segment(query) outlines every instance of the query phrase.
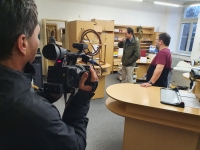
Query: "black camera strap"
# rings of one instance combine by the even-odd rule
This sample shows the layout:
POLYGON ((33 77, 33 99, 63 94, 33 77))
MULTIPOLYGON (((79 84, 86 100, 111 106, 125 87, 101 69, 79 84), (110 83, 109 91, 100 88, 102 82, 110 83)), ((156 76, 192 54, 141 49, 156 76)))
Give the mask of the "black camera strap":
POLYGON ((92 92, 91 90, 92 93, 95 92, 96 88, 97 90, 98 85, 98 81, 94 81, 96 82, 90 82, 86 84, 92 86, 92 92))
POLYGON ((75 94, 75 88, 72 88, 69 93, 71 93, 68 100, 67 99, 67 93, 69 92, 64 92, 65 108, 65 110, 73 98, 75 94))

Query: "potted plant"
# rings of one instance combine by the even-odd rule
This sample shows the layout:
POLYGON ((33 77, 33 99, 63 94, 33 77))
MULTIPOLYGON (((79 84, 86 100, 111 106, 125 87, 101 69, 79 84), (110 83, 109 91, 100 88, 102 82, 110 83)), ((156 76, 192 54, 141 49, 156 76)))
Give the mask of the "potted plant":
POLYGON ((139 41, 142 37, 143 32, 142 27, 141 25, 137 27, 137 31, 139 34, 138 40, 139 38, 139 41))

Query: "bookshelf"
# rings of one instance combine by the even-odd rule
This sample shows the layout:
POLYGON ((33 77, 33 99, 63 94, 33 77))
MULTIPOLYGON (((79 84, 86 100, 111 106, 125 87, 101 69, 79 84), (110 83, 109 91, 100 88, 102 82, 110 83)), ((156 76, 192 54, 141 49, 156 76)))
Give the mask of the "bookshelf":
POLYGON ((158 40, 158 35, 164 32, 154 32, 154 34, 153 45, 156 46, 156 42, 155 44, 156 40, 157 38, 158 40))
POLYGON ((54 36, 57 42, 58 37, 57 36, 57 24, 51 24, 47 23, 46 26, 46 30, 47 42, 48 44, 49 39, 51 36, 51 31, 53 30, 55 34, 55 36, 54 36))
MULTIPOLYGON (((153 45, 154 35, 154 27, 143 27, 142 25, 143 35, 142 33, 142 38, 140 40, 140 50, 144 50, 148 51, 150 47, 150 45, 153 45)), ((140 34, 137 32, 136 32, 135 36, 136 34, 136 36, 140 34)))

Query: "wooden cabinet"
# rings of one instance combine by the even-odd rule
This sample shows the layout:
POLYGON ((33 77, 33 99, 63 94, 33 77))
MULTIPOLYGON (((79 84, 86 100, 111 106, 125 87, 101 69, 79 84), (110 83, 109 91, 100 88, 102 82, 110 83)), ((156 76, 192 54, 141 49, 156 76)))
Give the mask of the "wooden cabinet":
MULTIPOLYGON (((103 42, 102 51, 103 53, 102 54, 106 53, 105 54, 105 58, 106 56, 105 61, 107 63, 112 65, 108 68, 110 72, 111 70, 112 72, 113 57, 113 46, 114 34, 112 33, 102 33, 101 36, 102 44, 103 42)), ((102 56, 104 60, 104 55, 102 55, 102 56)))
MULTIPOLYGON (((94 29, 94 23, 90 21, 70 21, 72 22, 68 22, 69 32, 69 47, 70 51, 75 52, 77 52, 77 49, 74 49, 72 46, 73 43, 75 42, 79 42, 80 38, 81 35, 84 30, 90 29, 94 29)), ((91 38, 93 37, 88 37, 91 38)))
POLYGON ((114 20, 102 20, 92 19, 92 21, 96 24, 94 25, 101 26, 102 26, 102 30, 105 31, 109 31, 113 32, 114 30, 114 20))
POLYGON ((102 45, 103 43, 102 48, 102 59, 103 61, 105 56, 105 62, 112 65, 110 66, 112 67, 107 68, 110 69, 108 70, 112 72, 113 56, 113 52, 114 44, 113 46, 114 36, 113 32, 114 30, 114 20, 102 20, 92 19, 93 23, 95 24, 94 29, 96 29, 98 31, 103 31, 98 33, 101 35, 102 45))
MULTIPOLYGON (((99 34, 101 38, 102 42, 102 59, 103 61, 105 56, 105 62, 109 64, 111 64, 113 63, 113 46, 114 36, 113 32, 106 32, 102 33, 101 31, 103 30, 103 26, 100 25, 102 24, 94 25, 95 23, 91 21, 70 21, 72 22, 68 22, 69 30, 69 47, 72 52, 77 52, 77 50, 72 47, 72 44, 75 42, 80 42, 80 37, 83 31, 88 29, 92 29, 96 30, 99 34)), ((90 34, 89 32, 88 36, 90 40, 90 44, 88 44, 89 51, 90 50, 92 50, 91 43, 95 45, 96 42, 96 44, 100 41, 98 41, 96 36, 92 33, 90 34)), ((108 68, 111 72, 112 70, 112 65, 108 68)), ((99 56, 99 55, 94 56, 94 58, 100 57, 99 56)), ((115 26, 111 27, 114 28, 114 27, 115 26)), ((85 42, 86 44, 88 43, 86 42, 85 42)), ((85 40, 87 40, 86 38, 85 40)))
POLYGON ((157 38, 158 40, 158 35, 164 32, 154 32, 153 45, 156 46, 156 42, 155 44, 156 40, 157 38))

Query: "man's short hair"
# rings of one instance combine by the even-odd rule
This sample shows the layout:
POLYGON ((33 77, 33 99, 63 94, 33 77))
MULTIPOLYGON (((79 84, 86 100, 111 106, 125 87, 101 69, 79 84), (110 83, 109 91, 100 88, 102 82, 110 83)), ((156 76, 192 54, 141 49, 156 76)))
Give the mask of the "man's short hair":
POLYGON ((62 33, 65 34, 65 29, 62 29, 62 33))
POLYGON ((55 35, 55 31, 53 29, 51 32, 51 36, 54 36, 55 35))
POLYGON ((27 39, 31 37, 34 31, 34 30, 38 24, 38 22, 37 15, 38 17, 37 7, 34 1, 35 0, 0 0, 0 60, 4 60, 9 59, 12 55, 12 50, 17 39, 21 34, 25 34, 27 39))
POLYGON ((169 46, 171 38, 169 34, 167 33, 162 33, 157 36, 159 36, 159 40, 162 40, 163 42, 166 46, 169 46))
POLYGON ((128 34, 132 33, 131 34, 133 35, 134 34, 134 30, 130 27, 125 28, 127 29, 128 34))

